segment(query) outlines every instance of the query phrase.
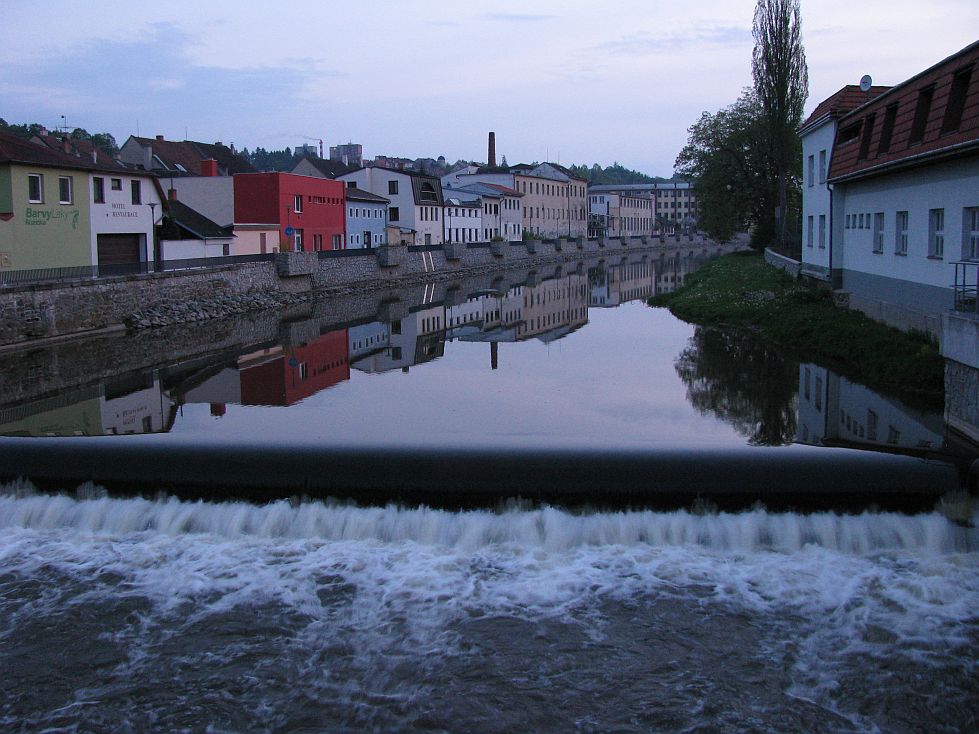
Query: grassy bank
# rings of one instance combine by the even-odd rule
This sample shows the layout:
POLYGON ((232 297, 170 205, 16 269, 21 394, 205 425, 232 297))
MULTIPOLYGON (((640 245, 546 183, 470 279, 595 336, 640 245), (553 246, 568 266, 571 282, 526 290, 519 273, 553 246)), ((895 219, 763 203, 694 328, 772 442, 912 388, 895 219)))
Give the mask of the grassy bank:
POLYGON ((780 271, 767 265, 758 253, 738 253, 713 260, 688 278, 681 290, 649 299, 650 305, 667 307, 679 318, 696 324, 751 329, 801 360, 818 362, 837 372, 879 391, 893 394, 919 406, 940 407, 943 393, 944 367, 937 346, 925 336, 905 333, 874 321, 860 313, 835 307, 829 294, 796 282, 780 271))

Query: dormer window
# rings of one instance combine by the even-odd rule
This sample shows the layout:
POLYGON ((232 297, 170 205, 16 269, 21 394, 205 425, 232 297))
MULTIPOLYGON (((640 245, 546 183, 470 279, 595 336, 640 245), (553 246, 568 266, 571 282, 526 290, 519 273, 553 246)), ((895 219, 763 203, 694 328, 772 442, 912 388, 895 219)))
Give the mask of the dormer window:
POLYGON ((961 122, 972 73, 972 66, 955 72, 952 82, 943 120, 942 134, 958 131, 961 122))
POLYGON ((869 154, 871 139, 873 131, 875 119, 875 114, 871 113, 866 117, 862 132, 860 148, 858 155, 858 160, 866 160, 869 154))
POLYGON ((422 201, 433 202, 437 202, 438 198, 435 188, 429 183, 422 183, 420 191, 420 197, 422 201))
POLYGON ((860 137, 862 128, 862 120, 840 130, 839 141, 841 145, 853 142, 860 137))
POLYGON ((885 110, 879 144, 877 152, 878 156, 883 155, 889 152, 898 109, 898 104, 893 104, 888 106, 885 110))
POLYGON ((924 138, 925 130, 931 109, 932 101, 934 94, 934 85, 930 85, 919 91, 917 103, 910 133, 909 144, 913 144, 921 142, 924 138))

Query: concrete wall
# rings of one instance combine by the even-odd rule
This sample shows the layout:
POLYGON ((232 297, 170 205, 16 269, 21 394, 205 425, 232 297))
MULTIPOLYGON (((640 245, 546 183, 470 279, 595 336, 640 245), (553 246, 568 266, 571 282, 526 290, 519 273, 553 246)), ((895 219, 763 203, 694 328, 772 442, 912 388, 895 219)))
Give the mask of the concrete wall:
POLYGON ((764 256, 766 263, 786 273, 794 279, 799 277, 802 263, 793 259, 780 254, 768 248, 765 249, 764 256))

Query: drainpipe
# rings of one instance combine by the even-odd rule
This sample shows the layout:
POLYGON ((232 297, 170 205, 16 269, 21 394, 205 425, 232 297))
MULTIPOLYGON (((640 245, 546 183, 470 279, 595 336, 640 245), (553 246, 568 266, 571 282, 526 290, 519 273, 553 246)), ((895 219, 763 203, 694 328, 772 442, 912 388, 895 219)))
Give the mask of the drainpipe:
POLYGON ((834 184, 827 183, 826 185, 830 196, 830 202, 828 221, 828 232, 829 236, 828 255, 829 279, 831 290, 834 290, 833 262, 833 254, 835 247, 833 232, 834 194, 834 184))

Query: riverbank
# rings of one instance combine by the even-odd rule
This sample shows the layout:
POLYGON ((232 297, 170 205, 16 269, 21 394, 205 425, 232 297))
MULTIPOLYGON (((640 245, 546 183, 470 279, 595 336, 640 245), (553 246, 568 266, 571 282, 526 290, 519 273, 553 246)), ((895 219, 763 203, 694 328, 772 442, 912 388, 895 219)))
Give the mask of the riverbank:
POLYGON ((914 403, 933 406, 941 404, 944 390, 944 362, 935 343, 922 335, 906 333, 879 323, 859 313, 834 307, 830 294, 795 281, 780 271, 766 264, 759 253, 742 252, 721 257, 709 263, 688 278, 684 286, 675 292, 656 296, 649 300, 649 305, 666 307, 679 318, 696 324, 752 330, 803 360, 819 362, 874 389, 898 395, 914 403))

